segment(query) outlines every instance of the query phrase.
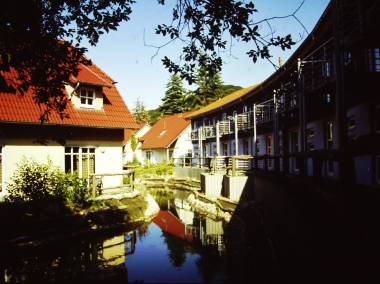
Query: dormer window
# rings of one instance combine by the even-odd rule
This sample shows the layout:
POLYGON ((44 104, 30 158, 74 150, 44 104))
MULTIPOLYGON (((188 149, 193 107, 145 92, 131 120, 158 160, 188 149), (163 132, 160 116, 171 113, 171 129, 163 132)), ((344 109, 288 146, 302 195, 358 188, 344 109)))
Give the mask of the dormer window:
POLYGON ((91 107, 91 108, 95 107, 95 92, 92 90, 88 90, 82 89, 80 93, 80 99, 81 107, 91 107))

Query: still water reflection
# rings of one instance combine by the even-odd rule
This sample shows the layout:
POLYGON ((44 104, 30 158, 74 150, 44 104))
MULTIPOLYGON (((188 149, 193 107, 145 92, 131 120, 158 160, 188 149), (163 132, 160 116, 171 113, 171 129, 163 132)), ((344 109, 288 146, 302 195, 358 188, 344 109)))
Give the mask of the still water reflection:
MULTIPOLYGON (((157 216, 149 223, 144 224, 137 229, 110 237, 94 238, 89 240, 73 242, 69 244, 57 245, 53 247, 14 251, 1 261, 1 265, 6 281, 46 281, 89 280, 110 279, 114 282, 130 283, 134 282, 149 283, 204 283, 220 283, 228 280, 225 274, 226 260, 226 246, 228 238, 224 233, 225 225, 222 221, 211 219, 194 211, 186 200, 190 193, 178 191, 169 199, 159 201, 161 209, 157 216)), ((234 243, 239 243, 235 236, 242 236, 241 232, 234 235, 234 243)))

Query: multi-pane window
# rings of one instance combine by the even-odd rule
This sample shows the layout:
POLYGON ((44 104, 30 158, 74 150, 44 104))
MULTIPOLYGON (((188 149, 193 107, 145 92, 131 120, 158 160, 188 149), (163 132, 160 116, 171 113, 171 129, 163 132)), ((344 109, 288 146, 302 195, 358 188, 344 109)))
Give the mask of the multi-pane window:
POLYGON ((208 157, 209 155, 208 150, 209 152, 208 148, 209 148, 207 144, 204 144, 203 147, 203 156, 208 157))
POLYGON ((258 138, 256 141, 256 154, 257 156, 260 155, 260 141, 258 138))
MULTIPOLYGON (((298 153, 298 145, 299 143, 298 130, 294 131, 293 130, 291 138, 292 140, 291 148, 291 152, 296 153, 298 153)), ((293 169, 294 171, 298 171, 299 170, 299 166, 296 157, 293 157, 292 162, 293 160, 293 169)))
POLYGON ((311 128, 307 129, 307 138, 311 138, 314 137, 314 128, 311 128))
POLYGON ((88 178, 90 174, 95 173, 95 148, 91 147, 65 147, 65 173, 72 173, 76 171, 78 172, 79 177, 88 178))
POLYGON ((315 149, 314 142, 310 142, 309 144, 308 142, 308 151, 313 151, 315 149))
POLYGON ((244 140, 243 143, 243 151, 244 155, 249 155, 249 142, 248 140, 244 140))
POLYGON ((228 145, 229 144, 225 143, 223 145, 223 154, 224 156, 228 156, 228 145))
POLYGON ((149 162, 151 159, 152 154, 151 150, 149 150, 145 152, 146 156, 146 158, 149 162))
POLYGON ((365 54, 366 56, 366 60, 367 70, 370 72, 380 72, 380 48, 372 48, 374 49, 370 49, 366 50, 365 54))
MULTIPOLYGON (((272 155, 272 138, 271 136, 267 136, 266 139, 266 154, 270 156, 272 155)), ((269 159, 268 162, 268 167, 271 168, 272 166, 272 159, 269 159)))
MULTIPOLYGON (((332 122, 328 122, 326 125, 326 149, 328 150, 332 150, 333 148, 333 126, 332 122)), ((327 175, 332 175, 333 173, 333 161, 329 160, 331 161, 327 161, 326 166, 327 175)))
POLYGON ((94 91, 90 90, 88 90, 82 89, 80 93, 80 98, 81 106, 89 107, 93 107, 95 105, 94 103, 95 99, 95 95, 94 91))

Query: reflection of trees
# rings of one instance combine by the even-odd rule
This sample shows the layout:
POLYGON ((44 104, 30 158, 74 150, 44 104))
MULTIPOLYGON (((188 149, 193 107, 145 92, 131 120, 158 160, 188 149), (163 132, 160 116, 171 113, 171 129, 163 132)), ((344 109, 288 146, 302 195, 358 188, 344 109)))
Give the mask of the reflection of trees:
POLYGON ((142 239, 146 237, 149 233, 149 230, 148 230, 150 223, 144 222, 143 224, 136 229, 139 240, 142 241, 142 239))
POLYGON ((104 253, 103 246, 105 239, 109 239, 109 236, 103 238, 79 241, 72 241, 57 243, 54 245, 41 245, 37 247, 31 248, 3 250, 0 259, 0 270, 8 282, 19 282, 24 281, 32 283, 51 282, 62 282, 66 283, 71 281, 78 282, 86 282, 95 280, 100 276, 111 281, 118 279, 126 280, 125 262, 120 266, 114 266, 110 265, 114 258, 104 259, 104 253))
POLYGON ((63 244, 52 247, 39 247, 38 251, 34 250, 20 251, 18 253, 14 253, 12 257, 6 259, 7 263, 6 274, 9 282, 17 282, 24 281, 33 283, 62 281, 64 279, 84 279, 85 275, 92 271, 98 267, 98 261, 91 260, 96 252, 94 248, 94 244, 86 243, 78 244, 73 247, 65 247, 63 244))
POLYGON ((196 265, 200 274, 203 275, 203 282, 208 283, 219 282, 214 279, 216 275, 223 275, 224 269, 224 262, 217 252, 214 246, 203 246, 199 252, 200 256, 196 261, 196 265))
POLYGON ((169 253, 169 257, 171 264, 172 262, 173 267, 181 267, 186 260, 186 253, 187 249, 185 248, 189 246, 189 245, 188 241, 176 236, 163 232, 164 240, 164 241, 167 245, 167 249, 170 251, 169 253))

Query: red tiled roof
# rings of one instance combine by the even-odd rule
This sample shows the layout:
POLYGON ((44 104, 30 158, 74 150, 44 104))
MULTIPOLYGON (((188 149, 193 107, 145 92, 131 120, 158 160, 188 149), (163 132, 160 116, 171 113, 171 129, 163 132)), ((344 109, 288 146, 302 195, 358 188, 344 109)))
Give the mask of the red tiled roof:
POLYGON ((81 66, 80 71, 77 77, 71 76, 71 78, 70 78, 74 83, 79 82, 92 85, 103 86, 111 87, 112 84, 110 84, 105 80, 97 74, 91 70, 92 69, 86 66, 82 65, 81 66))
MULTIPOLYGON (((70 78, 76 82, 78 81, 84 84, 90 84, 99 86, 102 90, 103 96, 103 110, 94 110, 74 108, 70 100, 67 105, 66 111, 71 117, 67 119, 61 120, 57 114, 53 113, 49 116, 49 123, 56 124, 108 128, 130 128, 137 129, 139 128, 117 89, 112 78, 111 78, 98 67, 94 64, 86 67, 81 64, 81 70, 76 78, 70 78)), ((0 90, 0 121, 6 122, 25 123, 40 123, 39 118, 43 111, 34 103, 32 90, 25 92, 22 96, 0 90)), ((3 72, 4 79, 14 79, 17 75, 13 68, 8 72, 3 72)))
POLYGON ((170 146, 186 128, 190 125, 191 121, 189 120, 185 120, 185 117, 191 114, 194 111, 189 111, 184 113, 167 116, 162 117, 159 121, 154 124, 150 130, 142 137, 141 137, 140 141, 144 141, 140 149, 149 149, 166 148, 170 146))
POLYGON ((187 240, 191 242, 193 241, 193 236, 191 230, 188 229, 183 222, 177 218, 171 213, 167 211, 160 210, 158 214, 152 220, 161 230, 165 232, 182 238, 187 240))

